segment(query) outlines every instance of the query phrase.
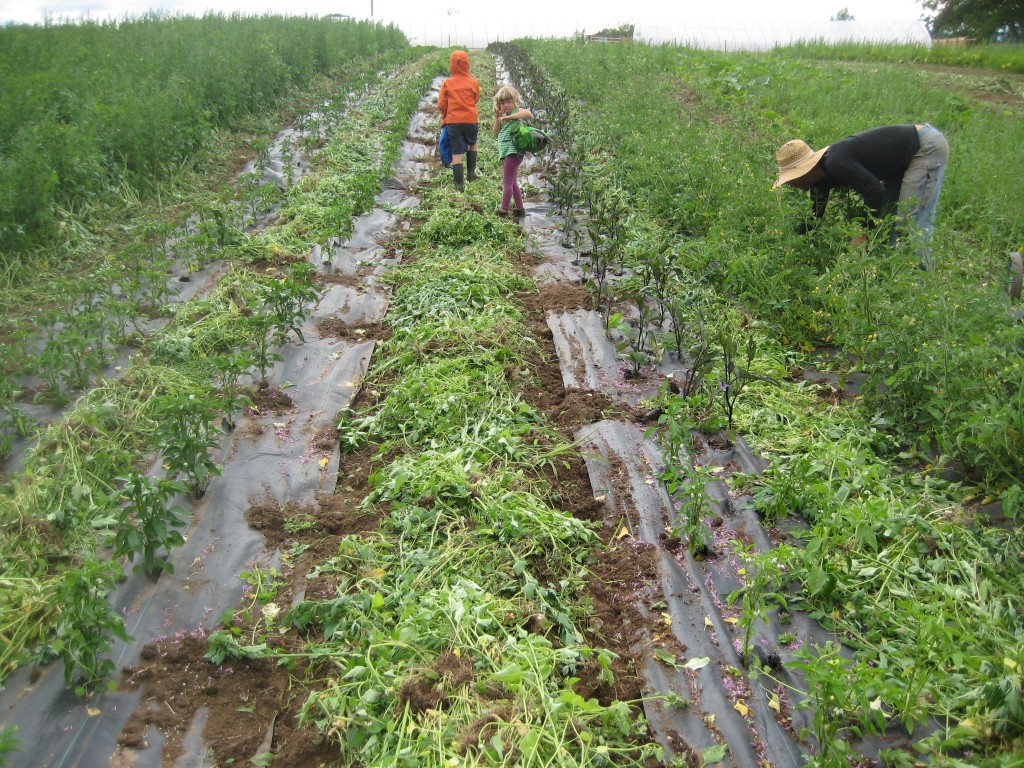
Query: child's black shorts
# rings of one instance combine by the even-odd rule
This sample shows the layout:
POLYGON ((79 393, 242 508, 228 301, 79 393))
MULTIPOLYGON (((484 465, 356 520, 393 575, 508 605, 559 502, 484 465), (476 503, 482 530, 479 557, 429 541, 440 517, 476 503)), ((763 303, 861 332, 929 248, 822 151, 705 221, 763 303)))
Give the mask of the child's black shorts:
POLYGON ((477 143, 478 137, 479 125, 475 123, 473 124, 448 124, 448 138, 451 151, 453 155, 461 155, 465 153, 469 147, 477 143))

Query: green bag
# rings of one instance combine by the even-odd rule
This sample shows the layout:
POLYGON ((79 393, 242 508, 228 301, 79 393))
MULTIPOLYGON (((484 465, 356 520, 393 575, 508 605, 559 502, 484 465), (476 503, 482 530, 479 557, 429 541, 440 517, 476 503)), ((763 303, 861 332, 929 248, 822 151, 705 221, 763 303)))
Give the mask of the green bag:
POLYGON ((521 152, 529 152, 535 154, 541 152, 551 143, 552 139, 550 135, 538 128, 530 126, 521 122, 517 129, 513 129, 511 137, 514 145, 521 152))

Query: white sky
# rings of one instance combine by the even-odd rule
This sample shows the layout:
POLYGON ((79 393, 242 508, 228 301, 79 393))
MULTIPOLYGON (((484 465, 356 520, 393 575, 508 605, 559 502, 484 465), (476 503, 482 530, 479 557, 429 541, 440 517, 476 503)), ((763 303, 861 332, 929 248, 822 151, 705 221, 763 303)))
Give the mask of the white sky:
POLYGON ((98 21, 141 15, 152 10, 175 14, 200 15, 208 11, 228 13, 239 12, 249 15, 267 13, 309 15, 345 14, 359 18, 371 18, 385 22, 394 22, 401 26, 427 18, 432 24, 443 23, 449 15, 461 25, 475 22, 492 24, 497 17, 511 22, 508 8, 513 5, 520 9, 519 21, 529 20, 530 27, 549 24, 593 33, 604 27, 634 20, 651 25, 682 21, 707 20, 722 24, 742 24, 764 20, 773 24, 824 22, 842 8, 847 8, 858 22, 918 20, 924 12, 921 3, 914 0, 716 0, 712 3, 701 0, 570 0, 437 0, 0 0, 0 24, 8 22, 36 24, 46 21, 75 21, 86 18, 98 21))

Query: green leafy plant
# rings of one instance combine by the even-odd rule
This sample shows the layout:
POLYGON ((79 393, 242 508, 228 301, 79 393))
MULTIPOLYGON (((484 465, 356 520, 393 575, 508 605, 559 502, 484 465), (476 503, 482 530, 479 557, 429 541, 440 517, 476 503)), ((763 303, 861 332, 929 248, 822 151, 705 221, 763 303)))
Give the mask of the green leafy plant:
POLYGON ((18 726, 0 727, 0 766, 8 766, 9 764, 6 756, 21 750, 19 746, 21 740, 16 735, 18 726))
MULTIPOLYGON (((108 593, 122 573, 114 563, 88 559, 78 568, 65 572, 54 595, 59 607, 54 638, 48 646, 63 660, 65 683, 70 688, 77 678, 76 693, 83 696, 108 677, 115 669, 115 663, 107 656, 112 648, 112 637, 127 642, 132 640, 125 629, 123 619, 113 608, 108 599, 108 593)), ((111 679, 107 685, 112 689, 117 684, 111 679)))
POLYGON ((784 544, 768 552, 755 553, 752 545, 738 540, 733 543, 734 553, 738 555, 744 564, 743 586, 729 595, 726 600, 731 604, 740 599, 742 606, 740 624, 743 634, 740 649, 747 666, 751 663, 752 638, 758 622, 767 622, 769 609, 777 607, 783 612, 788 612, 788 600, 782 588, 787 580, 785 576, 789 562, 793 555, 792 546, 784 544))
POLYGON ((751 381, 757 380, 775 384, 773 379, 752 373, 751 369, 757 356, 757 342, 754 332, 748 331, 742 351, 742 363, 740 356, 740 340, 733 329, 726 325, 718 329, 716 339, 722 351, 722 377, 718 382, 717 389, 725 415, 727 433, 732 440, 735 410, 736 405, 746 385, 751 381))
POLYGON ((656 337, 649 331, 650 309, 643 303, 639 318, 635 324, 625 320, 620 313, 613 313, 608 320, 608 330, 615 333, 619 340, 615 343, 619 359, 624 360, 628 365, 626 373, 627 378, 640 378, 643 367, 657 361, 656 337))
POLYGON ((260 305, 257 312, 269 319, 269 327, 276 342, 283 343, 292 331, 300 341, 305 341, 300 328, 305 316, 305 306, 317 298, 318 293, 312 282, 312 276, 315 272, 315 267, 307 261, 293 265, 284 278, 263 283, 261 287, 260 305))
POLYGON ((157 557, 158 549, 163 548, 168 552, 185 541, 178 529, 186 526, 185 509, 169 504, 174 496, 185 492, 185 487, 181 483, 164 478, 153 479, 136 472, 117 479, 123 486, 120 494, 121 512, 114 534, 115 555, 130 557, 137 553, 142 554, 144 570, 153 577, 164 571, 173 572, 173 566, 169 561, 157 557))
POLYGON ((161 395, 154 400, 153 409, 155 422, 154 441, 157 449, 162 455, 170 477, 183 474, 190 489, 196 498, 202 498, 211 478, 220 474, 220 468, 211 456, 211 451, 218 446, 220 433, 214 424, 220 407, 216 397, 204 397, 194 394, 161 395))
POLYGON ((249 372, 255 364, 255 356, 251 350, 240 350, 224 355, 217 356, 210 362, 217 373, 218 381, 217 398, 224 413, 223 424, 227 433, 234 429, 237 414, 246 407, 252 405, 252 400, 242 389, 239 384, 239 378, 249 372))

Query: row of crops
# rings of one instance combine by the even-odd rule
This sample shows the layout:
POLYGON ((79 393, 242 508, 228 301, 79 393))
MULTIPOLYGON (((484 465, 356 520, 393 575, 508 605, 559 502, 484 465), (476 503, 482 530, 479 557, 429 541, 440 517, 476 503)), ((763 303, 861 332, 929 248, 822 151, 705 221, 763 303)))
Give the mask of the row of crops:
POLYGON ((29 252, 38 260, 54 247, 83 245, 96 236, 92 223, 118 215, 129 218, 140 195, 148 198, 184 171, 204 169, 211 141, 242 122, 268 118, 277 103, 299 89, 306 90, 319 78, 355 75, 375 54, 409 47, 400 30, 366 22, 332 22, 309 17, 207 15, 201 18, 149 16, 122 22, 45 26, 11 26, 0 29, 0 104, 0 245, 5 279, 15 274, 29 252))
POLYGON ((135 238, 121 250, 65 268, 49 282, 45 303, 25 300, 39 284, 19 285, 7 296, 4 373, 5 450, 36 442, 5 481, 0 503, 4 595, 0 605, 0 673, 4 678, 20 665, 63 659, 67 681, 85 692, 104 682, 114 668, 108 652, 114 637, 125 637, 124 620, 105 599, 135 555, 146 572, 156 575, 170 565, 156 555, 182 543, 187 514, 174 500, 200 497, 220 469, 210 453, 256 396, 248 383, 260 384, 280 357, 275 347, 296 334, 317 290, 305 255, 315 241, 346 234, 355 215, 369 208, 380 182, 381 164, 393 161, 405 126, 386 127, 393 115, 411 112, 433 75, 422 62, 392 84, 367 90, 367 81, 419 59, 402 41, 389 55, 366 55, 342 82, 345 96, 321 105, 314 119, 290 137, 282 153, 297 160, 316 152, 320 173, 280 184, 266 183, 270 141, 262 141, 250 170, 229 189, 195 195, 187 221, 173 221, 174 211, 140 207, 135 238), (181 302, 179 277, 208 274, 211 261, 221 265, 217 285, 194 300, 181 302), (33 415, 45 404, 44 415, 71 403, 53 423, 38 423, 33 415), (153 455, 159 455, 167 477, 151 478, 145 473, 153 455), (254 228, 273 211, 277 226, 254 228))
MULTIPOLYGON (((311 570, 336 584, 328 596, 306 598, 280 614, 285 587, 276 568, 253 567, 241 576, 255 586, 249 608, 222 617, 223 629, 204 639, 205 665, 255 666, 267 660, 306 672, 293 682, 310 691, 296 715, 300 727, 321 731, 347 763, 453 765, 470 756, 488 764, 639 765, 660 750, 648 741, 635 701, 585 699, 574 688, 581 670, 610 688, 620 665, 614 652, 584 643, 586 563, 597 540, 592 525, 557 509, 557 478, 572 449, 519 394, 534 385, 524 355, 535 348, 512 296, 530 285, 507 261, 523 247, 512 223, 476 213, 496 206, 498 187, 475 185, 468 201, 444 184, 423 190, 424 204, 410 216, 417 225, 403 245, 413 263, 395 275, 387 344, 365 384, 378 398, 371 417, 342 413, 338 434, 346 452, 372 447, 377 462, 364 508, 384 511, 379 532, 349 537, 311 570)), ((168 327, 146 334, 141 353, 118 380, 98 385, 55 427, 68 442, 35 450, 4 519, 49 521, 61 534, 75 565, 10 598, 10 617, 28 608, 33 622, 6 660, 11 664, 62 657, 67 683, 90 696, 113 671, 113 639, 124 636, 123 620, 105 600, 128 558, 154 576, 170 568, 163 553, 182 543, 183 513, 171 500, 202 493, 222 469, 212 458, 224 425, 245 420, 255 392, 241 383, 265 381, 282 345, 298 337, 315 290, 303 251, 345 232, 394 158, 408 115, 444 59, 433 56, 397 70, 330 119, 313 175, 287 189, 273 207, 278 224, 246 232, 252 199, 242 194, 224 228, 231 236, 210 249, 209 258, 230 265, 200 297, 176 307, 168 327), (152 451, 159 455, 167 480, 114 473, 152 451), (140 439, 115 451, 107 446, 108 425, 125 423, 140 439), (66 464, 74 468, 78 485, 58 499, 36 495, 57 485, 66 464), (47 519, 45 512, 84 498, 88 507, 74 516, 47 519), (83 419, 98 417, 95 431, 83 428, 83 419)), ((9 561, 27 571, 49 554, 26 524, 10 550, 37 555, 9 561)), ((320 538, 315 523, 294 517, 283 528, 290 533, 320 538)), ((195 264, 186 246, 181 261, 196 278, 210 275, 206 258, 195 264)), ((284 559, 299 558, 310 545, 295 535, 284 559)), ((13 571, 4 578, 11 585, 32 580, 13 571)), ((149 696, 164 692, 157 679, 149 696)))
MULTIPOLYGON (((1020 760, 1022 721, 1020 412, 1022 331, 1006 300, 1006 253, 1022 240, 1020 202, 1007 158, 1019 158, 1020 103, 990 105, 902 67, 810 61, 781 52, 765 56, 531 41, 498 47, 514 75, 529 83, 529 101, 561 134, 569 156, 551 192, 566 213, 566 235, 586 259, 596 307, 626 308, 631 322, 614 328, 623 358, 640 369, 672 350, 689 362, 687 379, 663 391, 660 437, 670 457, 689 444, 688 429, 737 428, 771 463, 762 476, 736 479, 768 523, 797 514, 807 523, 794 533, 799 543, 750 558, 742 599, 747 623, 807 610, 855 652, 845 659, 838 646, 815 648, 800 662, 814 703, 818 765, 844 765, 855 759, 847 738, 903 726, 929 760, 939 764, 1010 765, 1020 760), (963 157, 951 167, 939 244, 941 266, 936 276, 921 275, 912 254, 873 243, 866 251, 848 250, 849 224, 838 214, 815 238, 801 239, 792 230, 807 200, 769 194, 774 148, 796 134, 817 146, 870 125, 928 119, 942 125, 963 157), (832 373, 824 389, 793 377, 810 366, 832 373), (858 104, 856 122, 835 103, 858 104), (608 280, 626 269, 629 280, 608 280), (851 379, 861 386, 846 397, 851 379)), ((684 518, 679 530, 696 553, 708 543, 707 517, 700 509, 684 518)), ((669 467, 663 480, 676 489, 695 478, 693 467, 669 467)), ((913 753, 884 753, 886 764, 911 764, 913 753)))
MULTIPOLYGON (((747 645, 760 625, 805 610, 843 641, 799 652, 812 726, 800 736, 818 766, 856 764, 850 736, 906 732, 913 749, 882 750, 887 765, 1016 765, 1024 739, 1020 467, 1021 331, 1005 299, 1005 254, 1021 242, 1022 204, 1012 185, 1020 149, 1020 102, 981 100, 993 77, 786 55, 714 54, 670 47, 590 46, 568 41, 522 41, 495 49, 562 148, 546 191, 561 213, 564 243, 585 265, 587 285, 631 377, 648 377, 666 355, 685 362, 687 373, 651 402, 665 456, 685 456, 692 430, 746 437, 770 463, 764 474, 730 480, 768 522, 799 519, 791 540, 766 553, 743 551, 748 581, 731 599, 742 608, 744 676, 773 679, 747 645), (792 233, 806 200, 768 193, 775 146, 797 134, 817 146, 870 125, 927 120, 944 129, 954 150, 940 213, 935 274, 918 273, 915 254, 878 244, 850 252, 848 223, 837 213, 810 239, 792 233), (809 366, 829 375, 827 388, 797 376, 809 366)), ((256 30, 269 55, 294 32, 344 56, 287 69, 339 76, 347 97, 322 106, 283 151, 283 184, 265 184, 271 142, 253 142, 253 170, 228 190, 193 201, 188 222, 152 216, 115 235, 100 226, 146 207, 140 196, 202 161, 198 149, 217 132, 210 103, 201 110, 202 142, 150 147, 159 162, 91 160, 111 197, 84 190, 76 170, 49 165, 48 221, 7 227, 4 369, 0 399, 7 452, 36 435, 29 398, 71 410, 44 433, 0 498, 2 676, 21 664, 63 660, 67 683, 88 694, 115 670, 109 654, 125 623, 105 599, 132 557, 154 577, 169 566, 161 554, 181 543, 188 516, 174 501, 200 496, 220 470, 210 451, 244 412, 288 342, 296 340, 317 287, 304 256, 312 246, 349 233, 354 215, 368 210, 429 81, 444 71, 444 54, 421 59, 390 29, 334 22, 209 18, 122 25, 152 51, 172 51, 181 31, 207 30, 211 50, 230 50, 227 30, 256 30), (217 268, 216 287, 171 311, 168 273, 207 276, 217 268), (50 274, 42 246, 91 266, 50 274), (34 272, 53 279, 47 302, 28 302, 34 272), (166 479, 147 477, 144 457, 159 455, 166 479), (314 173, 294 183, 292 171, 315 154, 314 173)), ((326 600, 307 598, 279 617, 274 572, 259 578, 261 611, 239 613, 208 639, 209 660, 219 663, 304 665, 302 727, 320 730, 348 763, 430 764, 640 765, 661 751, 649 742, 636 701, 586 699, 573 689, 584 670, 611 686, 622 668, 611 649, 587 645, 586 567, 601 547, 590 525, 560 512, 557 475, 574 452, 522 395, 536 384, 524 359, 532 343, 514 296, 532 287, 509 261, 523 248, 514 226, 482 213, 496 207, 496 181, 457 197, 443 180, 426 183, 403 248, 410 263, 389 278, 395 294, 365 410, 338 415, 341 447, 375 457, 365 509, 381 514, 380 532, 350 536, 317 569, 336 589, 326 600)), ((680 501, 676 535, 702 557, 716 557, 699 470, 683 462, 668 466, 660 479, 680 501)), ((295 83, 263 84, 244 53, 215 59, 246 82, 205 70, 210 95, 229 80, 239 109, 224 121, 266 109, 295 83)), ((82 140, 125 88, 108 83, 69 90, 59 141, 82 140)), ((66 50, 117 52, 120 29, 86 25, 66 50)), ((54 110, 45 105, 4 135, 32 136, 54 110)), ((4 172, 30 174, 12 143, 3 145, 4 172)), ((29 46, 47 30, 8 30, 29 46)), ((0 729, 0 759, 15 736, 0 729)), ((724 749, 692 759, 721 762, 724 749)))

